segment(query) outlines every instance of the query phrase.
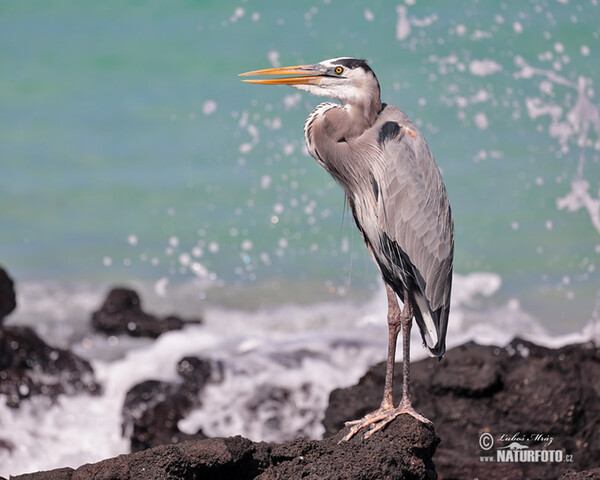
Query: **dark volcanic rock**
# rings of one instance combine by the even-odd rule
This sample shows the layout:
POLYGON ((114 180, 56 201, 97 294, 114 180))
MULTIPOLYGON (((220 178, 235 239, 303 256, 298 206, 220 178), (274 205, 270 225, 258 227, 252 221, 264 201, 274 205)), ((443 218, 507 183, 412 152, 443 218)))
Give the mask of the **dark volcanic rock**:
POLYGON ((220 367, 207 360, 196 357, 185 357, 178 363, 177 370, 183 382, 169 382, 149 380, 136 385, 127 393, 122 411, 123 423, 123 434, 131 439, 131 451, 136 452, 160 445, 174 444, 189 440, 207 438, 201 431, 193 435, 185 434, 178 429, 178 422, 192 409, 201 405, 199 394, 210 379, 216 380, 218 376, 214 370, 220 367))
POLYGON ((13 281, 5 270, 0 265, 0 326, 2 323, 3 319, 13 311, 16 307, 16 298, 13 281))
POLYGON ((69 351, 51 347, 47 344, 30 327, 2 326, 0 330, 0 394, 6 395, 7 406, 18 408, 20 401, 33 395, 43 395, 54 398, 61 394, 74 394, 79 392, 100 393, 100 386, 95 382, 92 368, 88 362, 69 351))
POLYGON ((160 445, 176 444, 186 440, 207 438, 202 432, 192 435, 185 434, 178 429, 178 423, 195 403, 190 398, 180 392, 179 386, 173 383, 150 380, 136 385, 127 393, 123 410, 123 435, 129 437, 131 441, 131 451, 136 452, 160 445))
MULTIPOLYGON (((598 466, 600 455, 600 350, 592 345, 575 345, 552 350, 518 339, 505 348, 491 347, 468 344, 449 351, 441 362, 433 358, 411 364, 411 382, 415 408, 433 421, 442 441, 434 458, 440 479, 476 478, 533 478, 556 479, 568 469, 582 470, 598 466), (496 456, 496 452, 511 443, 512 436, 531 450, 560 450, 565 461, 552 463, 534 462, 485 462, 479 456, 496 456), (490 433, 494 442, 490 450, 483 450, 479 443, 481 434, 490 433), (550 436, 553 442, 536 440, 550 436)), ((328 434, 333 434, 348 420, 359 418, 380 405, 385 366, 381 364, 371 368, 356 386, 332 392, 324 424, 328 434)), ((400 398, 402 368, 400 364, 396 367, 395 398, 400 398)))
POLYGON ((156 338, 166 331, 182 329, 186 323, 202 323, 197 319, 184 321, 180 318, 172 315, 161 319, 142 310, 140 297, 134 290, 123 288, 116 288, 110 291, 101 308, 92 314, 92 326, 97 330, 109 334, 127 334, 134 337, 145 337, 156 338))
POLYGON ((94 464, 84 465, 76 470, 66 469, 16 476, 12 480, 81 480, 85 479, 104 480, 162 479, 166 480, 191 479, 245 480, 250 479, 270 480, 281 479, 304 479, 308 480, 339 479, 357 480, 396 479, 430 480, 437 478, 431 458, 439 441, 432 428, 424 425, 409 416, 402 416, 393 422, 383 431, 375 433, 367 442, 356 436, 348 442, 338 443, 344 432, 326 440, 318 441, 299 439, 283 444, 254 443, 242 437, 220 438, 186 442, 176 445, 156 447, 142 452, 121 456, 94 464))
POLYGON ((272 447, 271 456, 272 465, 257 478, 261 480, 290 479, 295 478, 316 479, 437 479, 432 458, 439 440, 432 427, 423 424, 409 416, 401 416, 394 421, 384 430, 376 433, 365 442, 359 434, 347 442, 338 443, 347 432, 347 428, 332 437, 321 441, 311 441, 300 439, 285 444, 272 447))

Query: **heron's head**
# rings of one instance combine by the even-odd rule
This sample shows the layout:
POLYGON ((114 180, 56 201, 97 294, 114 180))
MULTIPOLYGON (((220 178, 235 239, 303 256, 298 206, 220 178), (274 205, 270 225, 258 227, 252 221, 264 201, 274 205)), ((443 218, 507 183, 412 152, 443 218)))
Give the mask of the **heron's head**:
POLYGON ((243 80, 250 83, 270 85, 289 85, 295 88, 306 91, 318 96, 323 96, 336 99, 345 104, 369 104, 373 102, 380 102, 380 89, 378 81, 373 71, 364 60, 345 57, 326 60, 313 65, 305 65, 273 68, 248 72, 241 74, 242 76, 275 75, 286 75, 285 77, 262 79, 243 80))

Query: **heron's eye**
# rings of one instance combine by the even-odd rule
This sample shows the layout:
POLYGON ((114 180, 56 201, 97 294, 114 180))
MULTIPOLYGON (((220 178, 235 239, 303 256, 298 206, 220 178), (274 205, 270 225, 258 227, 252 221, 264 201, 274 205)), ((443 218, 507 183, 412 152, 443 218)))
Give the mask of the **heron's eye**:
POLYGON ((339 75, 340 74, 343 72, 343 68, 340 66, 339 66, 335 68, 335 73, 339 75))

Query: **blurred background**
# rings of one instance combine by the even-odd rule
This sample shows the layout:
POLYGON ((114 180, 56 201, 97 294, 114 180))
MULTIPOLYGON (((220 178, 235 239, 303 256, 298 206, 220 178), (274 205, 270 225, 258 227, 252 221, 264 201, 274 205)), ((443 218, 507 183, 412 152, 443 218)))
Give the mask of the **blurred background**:
MULTIPOLYGON (((318 0, 289 3, 266 1, 29 1, 0 3, 0 261, 16 281, 19 305, 10 322, 35 325, 49 340, 88 356, 107 381, 123 364, 182 356, 184 350, 234 360, 252 349, 262 370, 265 350, 309 345, 330 352, 330 340, 341 333, 364 342, 364 349, 330 361, 317 397, 305 400, 321 409, 331 388, 356 381, 370 362, 383 360, 385 353, 385 298, 381 281, 345 206, 342 191, 305 151, 302 127, 306 117, 322 100, 286 87, 244 85, 236 74, 254 69, 316 62, 341 55, 367 59, 380 80, 383 101, 401 107, 421 128, 444 175, 456 226, 455 275, 449 346, 471 339, 501 344, 518 334, 557 343, 597 337, 600 308, 600 110, 596 92, 600 60, 600 13, 597 0, 529 0, 516 4, 475 1, 360 1, 318 0), (88 319, 112 285, 136 287, 151 310, 205 316, 208 325, 166 345, 125 345, 118 361, 102 359, 102 341, 89 332, 88 319)), ((272 433, 241 420, 226 426, 215 420, 207 432, 279 439, 295 435, 298 426, 272 433)), ((26 413, 0 415, 5 427, 22 425, 37 416, 33 407, 26 413)), ((23 458, 5 459, 17 474, 35 440, 25 435, 23 458)), ((121 452, 123 445, 111 430, 104 455, 121 452)), ((121 377, 115 389, 122 393, 137 380, 134 367, 129 378, 121 377)), ((319 436, 318 415, 306 432, 319 436)), ((90 453, 74 454, 72 463, 89 460, 90 453)), ((75 417, 72 433, 82 430, 75 417)))

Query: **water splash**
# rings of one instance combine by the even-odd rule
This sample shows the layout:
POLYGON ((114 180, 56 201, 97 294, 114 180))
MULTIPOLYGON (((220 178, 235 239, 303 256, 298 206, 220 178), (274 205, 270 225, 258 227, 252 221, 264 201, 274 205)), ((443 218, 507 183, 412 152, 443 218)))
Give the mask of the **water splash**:
MULTIPOLYGON (((576 82, 567 79, 554 71, 532 67, 523 57, 517 56, 514 64, 520 69, 513 74, 515 79, 530 79, 536 76, 546 77, 547 82, 541 82, 540 89, 551 94, 555 85, 559 85, 575 92, 575 100, 569 108, 565 108, 552 99, 555 95, 542 97, 527 97, 526 102, 527 111, 530 118, 534 120, 539 117, 550 116, 551 122, 548 127, 548 135, 557 140, 563 153, 569 152, 573 145, 577 146, 580 150, 578 165, 571 184, 571 191, 556 200, 558 210, 566 210, 570 212, 575 212, 583 208, 589 213, 591 223, 600 235, 600 190, 597 198, 590 194, 591 183, 583 177, 586 160, 586 151, 590 149, 600 150, 600 107, 592 101, 594 93, 592 80, 582 76, 578 77, 576 82)), ((568 106, 570 97, 566 96, 565 102, 568 106)))
MULTIPOLYGON (((516 56, 515 65, 520 69, 513 74, 515 79, 530 79, 536 75, 547 78, 550 83, 542 83, 539 87, 549 93, 554 85, 560 85, 576 91, 576 99, 572 107, 566 110, 555 101, 546 98, 536 97, 530 97, 526 99, 527 110, 530 118, 535 119, 541 116, 549 115, 552 121, 548 128, 549 136, 558 140, 564 153, 569 152, 569 143, 574 142, 580 148, 593 148, 600 151, 600 111, 598 106, 593 103, 593 81, 580 75, 577 82, 573 82, 551 70, 532 67, 522 56, 516 56), (596 136, 595 142, 591 137, 592 130, 596 136)), ((583 162, 579 162, 578 175, 582 175, 583 162)), ((565 103, 568 103, 568 98, 565 98, 565 103)))
POLYGON ((600 188, 598 192, 598 197, 594 198, 589 192, 590 188, 590 182, 582 178, 576 178, 571 183, 571 191, 564 196, 557 199, 557 206, 559 210, 565 209, 570 212, 576 212, 583 208, 587 211, 590 217, 592 224, 600 235, 600 188))

